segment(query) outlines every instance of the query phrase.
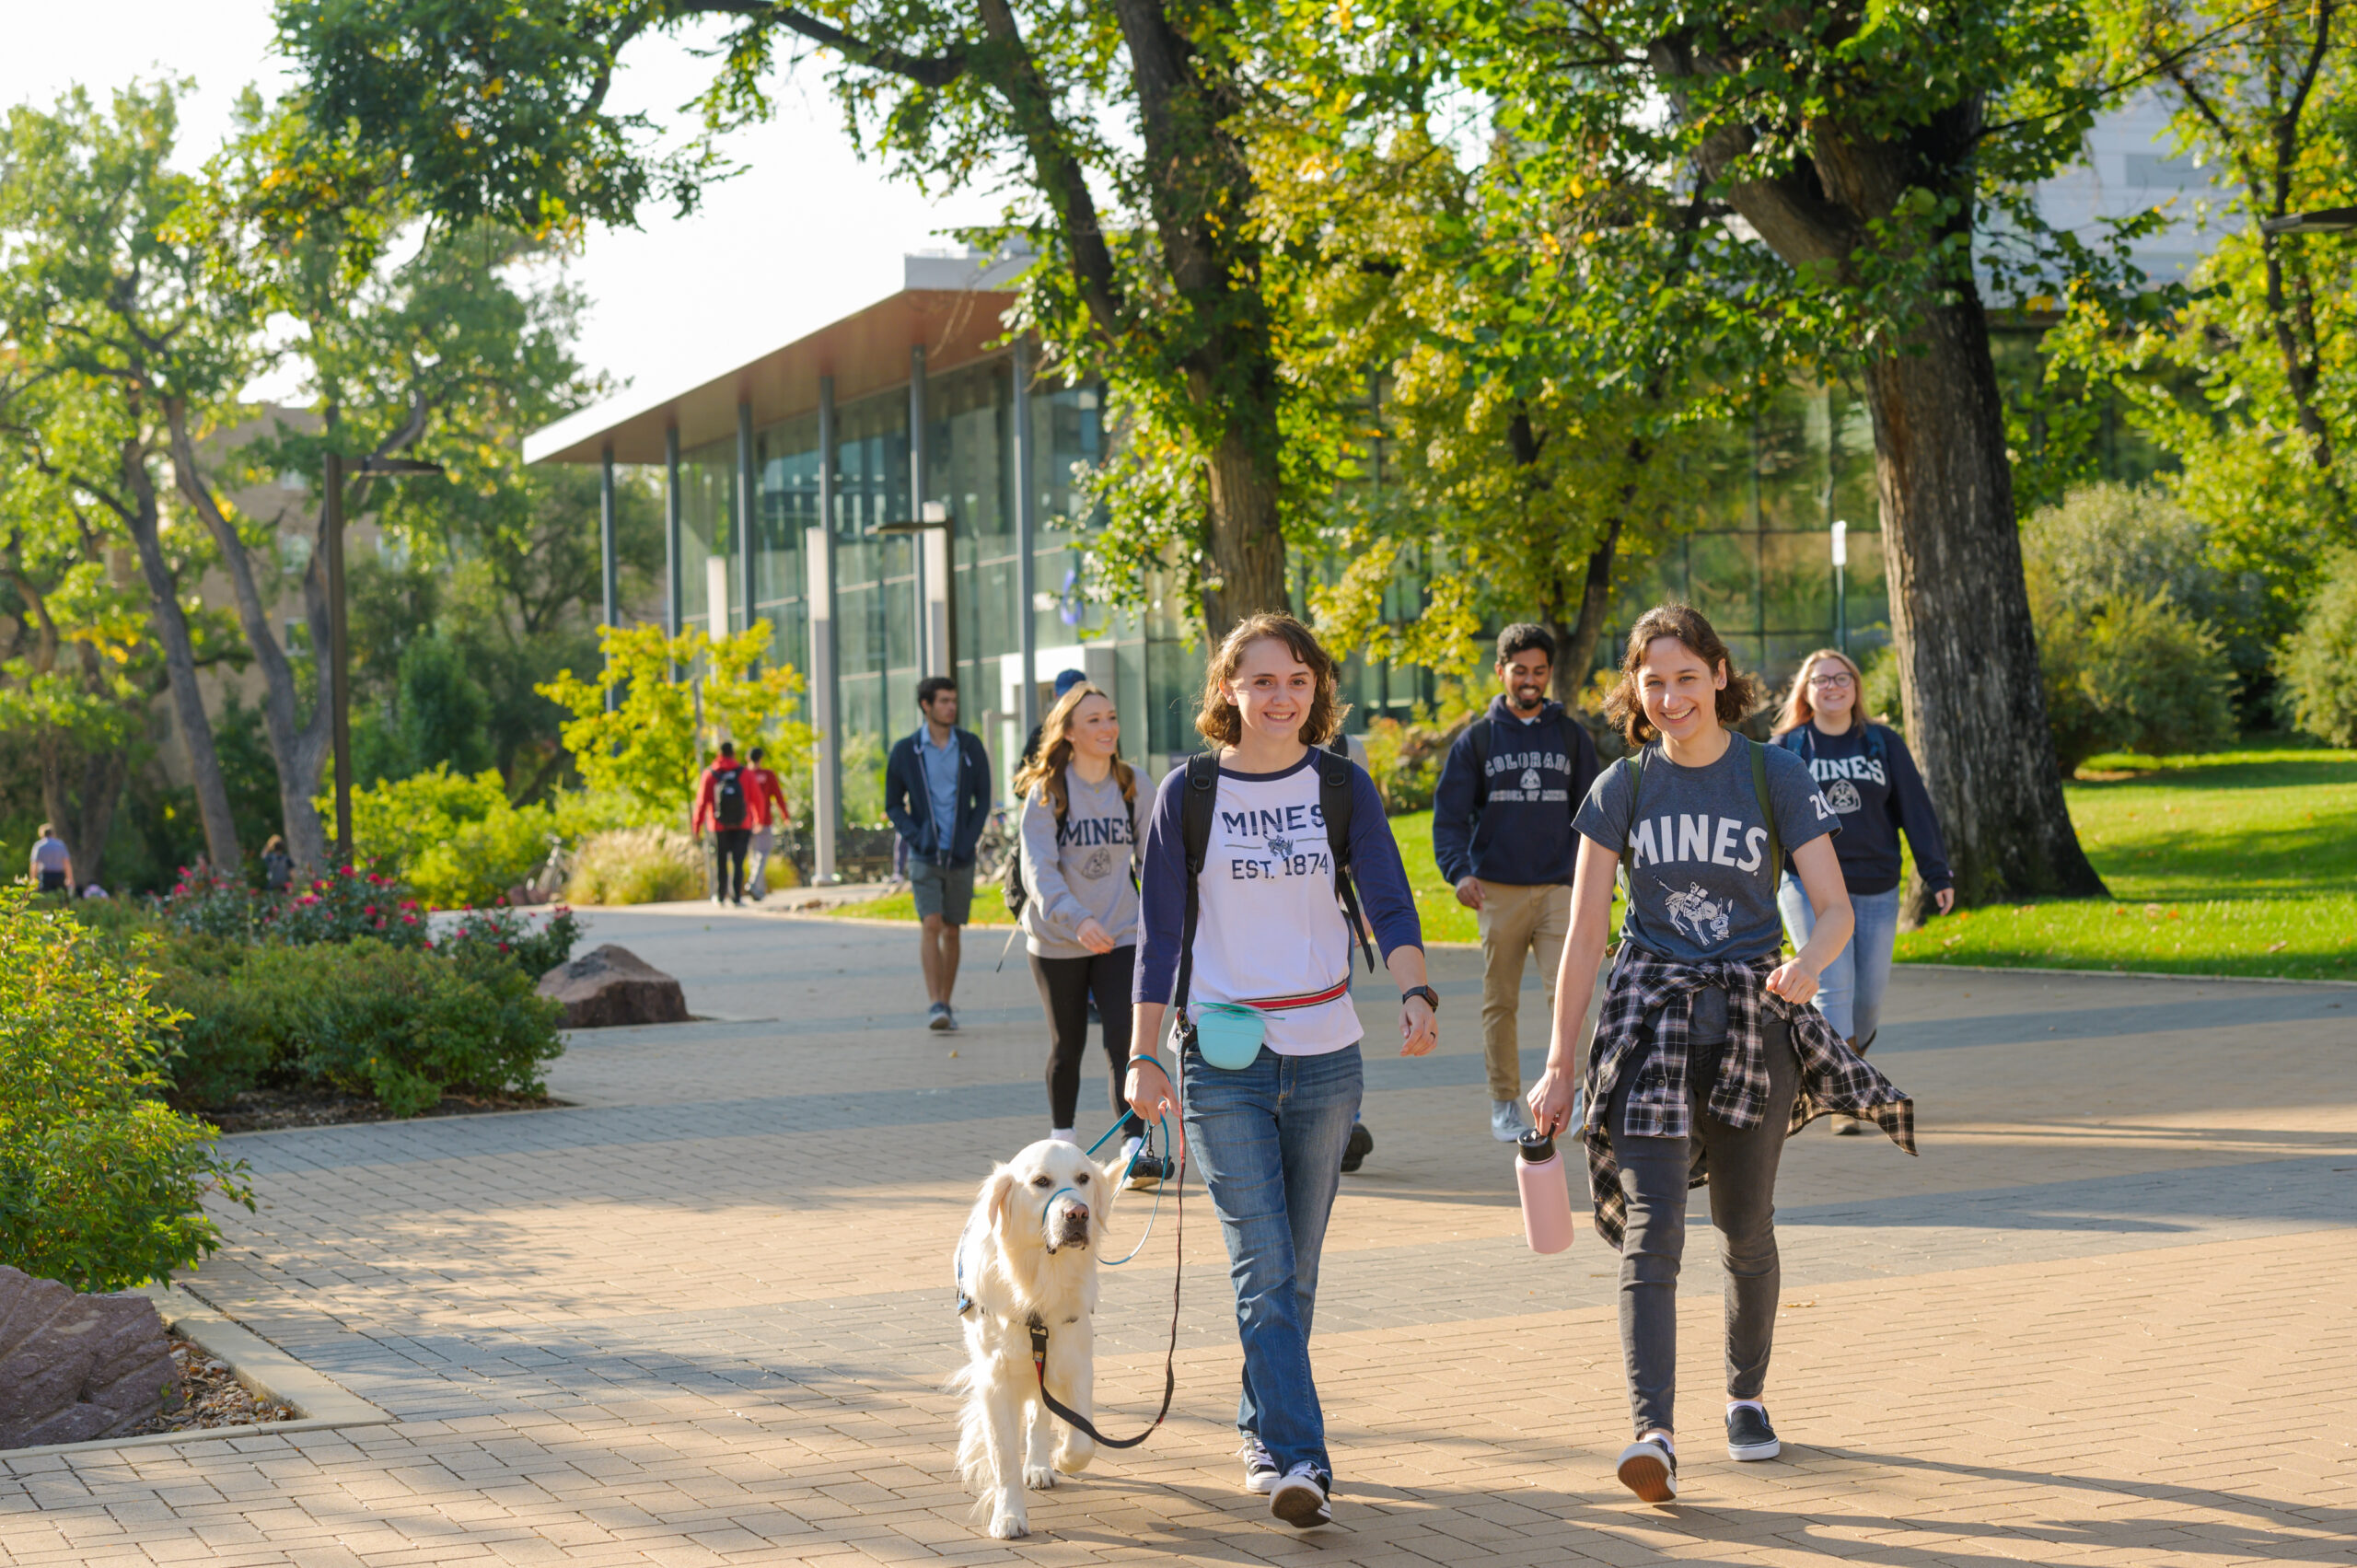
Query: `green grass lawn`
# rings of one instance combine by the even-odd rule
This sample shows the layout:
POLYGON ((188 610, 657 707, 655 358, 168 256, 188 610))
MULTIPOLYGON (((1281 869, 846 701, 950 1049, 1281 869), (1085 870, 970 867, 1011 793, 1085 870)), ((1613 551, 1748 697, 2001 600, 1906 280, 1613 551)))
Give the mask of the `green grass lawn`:
MULTIPOLYGON (((2284 748, 2165 759, 2108 755, 2087 765, 2098 777, 2071 782, 2065 794, 2083 844, 2113 896, 2105 900, 2054 900, 1968 911, 1898 938, 1900 961, 2357 980, 2357 751, 2284 748)), ((1391 819, 1428 941, 1478 941, 1475 915, 1458 903, 1433 861, 1429 811, 1391 819)), ((842 914, 913 920, 912 900, 907 893, 842 908, 842 914)), ((976 889, 974 923, 1004 926, 1009 921, 995 888, 976 889)))
POLYGON ((2357 751, 2284 748, 2162 759, 2120 755, 2096 758, 2084 771, 2102 776, 2069 783, 2065 793, 2084 849, 2113 896, 2106 900, 2057 900, 1973 910, 1900 936, 1897 956, 1904 961, 2357 980, 2357 751))

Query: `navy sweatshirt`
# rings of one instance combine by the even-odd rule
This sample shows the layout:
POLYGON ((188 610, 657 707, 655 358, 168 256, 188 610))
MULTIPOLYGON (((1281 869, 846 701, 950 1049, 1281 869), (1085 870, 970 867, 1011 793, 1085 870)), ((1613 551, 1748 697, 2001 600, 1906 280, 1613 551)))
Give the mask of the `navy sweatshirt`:
POLYGON ((1901 738, 1887 726, 1853 724, 1845 734, 1829 737, 1807 722, 1778 738, 1778 742, 1802 758, 1829 804, 1840 815, 1841 830, 1834 842, 1848 891, 1862 895, 1887 893, 1898 886, 1902 866, 1898 833, 1903 827, 1923 882, 1934 891, 1954 885, 1935 815, 1920 772, 1901 738), (1874 729, 1877 745, 1869 747, 1864 731, 1874 729))
POLYGON ((1437 867, 1452 887, 1469 875, 1504 885, 1571 884, 1573 879, 1577 842, 1571 823, 1599 770, 1598 755, 1584 726, 1550 700, 1531 722, 1516 717, 1501 693, 1482 718, 1459 734, 1446 756, 1434 799, 1433 833, 1437 867), (1475 730, 1488 727, 1487 769, 1475 750, 1475 730))

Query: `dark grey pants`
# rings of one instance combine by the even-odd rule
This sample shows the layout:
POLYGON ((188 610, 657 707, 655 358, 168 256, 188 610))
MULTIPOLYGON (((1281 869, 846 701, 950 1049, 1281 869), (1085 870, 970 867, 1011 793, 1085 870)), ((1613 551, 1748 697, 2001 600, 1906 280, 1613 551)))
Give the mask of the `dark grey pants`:
POLYGON ((1644 1073, 1623 1074, 1608 1117, 1628 1214, 1620 1275, 1619 1318, 1635 1432, 1674 1432, 1677 1348, 1676 1293, 1685 1243, 1689 1177, 1697 1145, 1708 1154, 1711 1222, 1720 1234, 1724 1271, 1727 1390, 1730 1400, 1758 1400, 1765 1385, 1782 1278, 1773 1223, 1773 1191, 1799 1069, 1783 1020, 1763 1020, 1770 1086, 1769 1103, 1759 1125, 1738 1131, 1701 1109, 1701 1086, 1690 1076, 1692 1139, 1632 1136, 1624 1130, 1629 1094, 1644 1073))

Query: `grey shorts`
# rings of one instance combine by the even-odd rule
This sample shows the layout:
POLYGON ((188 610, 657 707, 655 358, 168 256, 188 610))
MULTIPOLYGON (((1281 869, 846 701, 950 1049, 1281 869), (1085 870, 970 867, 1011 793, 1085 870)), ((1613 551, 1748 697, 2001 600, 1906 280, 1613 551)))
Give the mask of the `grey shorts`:
POLYGON ((922 919, 938 916, 950 925, 960 926, 969 923, 975 882, 975 867, 971 862, 959 865, 940 865, 911 854, 909 863, 909 876, 917 915, 922 919))

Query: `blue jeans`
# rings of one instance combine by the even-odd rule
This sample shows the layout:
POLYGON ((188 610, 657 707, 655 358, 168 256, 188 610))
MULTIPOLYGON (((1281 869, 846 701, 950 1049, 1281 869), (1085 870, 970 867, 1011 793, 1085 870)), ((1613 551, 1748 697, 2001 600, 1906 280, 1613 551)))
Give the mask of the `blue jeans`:
MULTIPOLYGON (((1900 889, 1878 894, 1849 894, 1856 923, 1851 941, 1821 974, 1816 1005, 1840 1036, 1858 1044, 1871 1040, 1878 1027, 1882 1003, 1891 971, 1899 912, 1900 889)), ((1796 949, 1811 939, 1816 921, 1805 889, 1795 877, 1787 873, 1779 888, 1779 906, 1786 931, 1796 949)))
POLYGON ((1185 1124, 1190 1154, 1202 1169, 1228 1250, 1244 1365, 1237 1425, 1266 1446, 1281 1473, 1306 1459, 1330 1477, 1322 1414, 1311 1373, 1308 1346, 1322 1242, 1340 1182, 1340 1165, 1363 1094, 1362 1056, 1356 1043, 1337 1052, 1283 1057, 1264 1047, 1252 1065, 1233 1073, 1208 1065, 1191 1046, 1184 1052, 1185 1124))

